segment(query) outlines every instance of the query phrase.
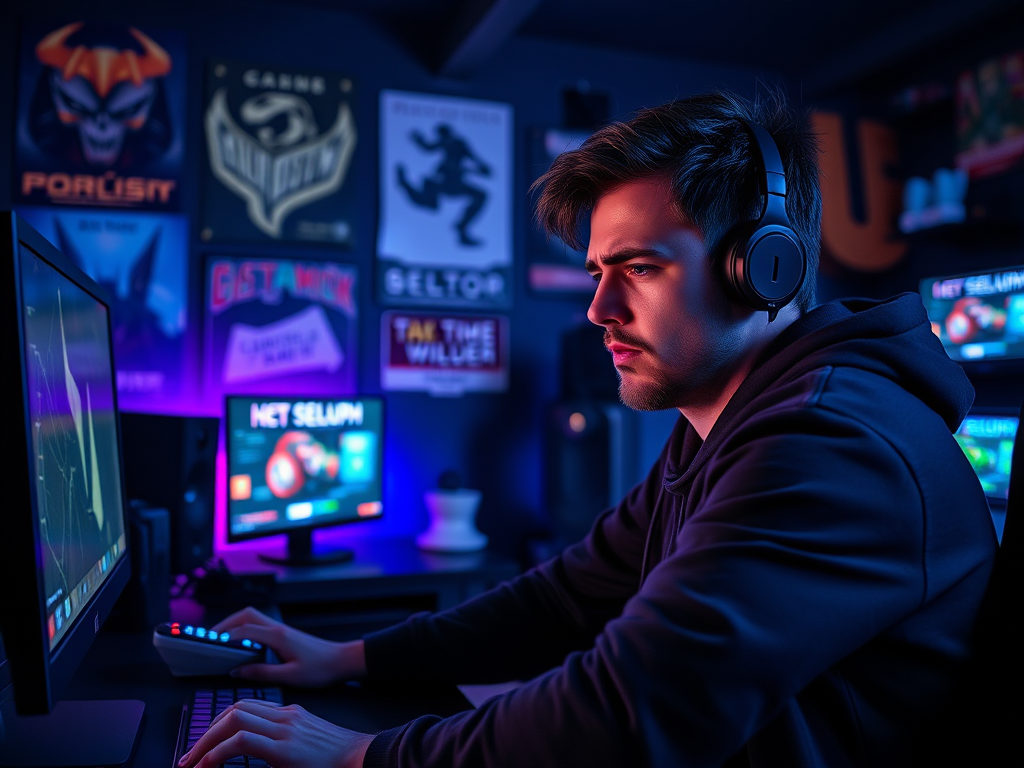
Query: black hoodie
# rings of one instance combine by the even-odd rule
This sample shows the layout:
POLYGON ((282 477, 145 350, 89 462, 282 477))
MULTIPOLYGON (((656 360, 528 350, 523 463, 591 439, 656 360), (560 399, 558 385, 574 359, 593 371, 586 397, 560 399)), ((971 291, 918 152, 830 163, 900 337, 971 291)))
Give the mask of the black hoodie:
POLYGON ((918 296, 907 294, 885 302, 850 301, 828 304, 811 311, 781 333, 737 391, 704 442, 682 417, 647 479, 598 519, 587 537, 551 561, 451 611, 418 617, 365 639, 369 678, 468 684, 532 678, 530 682, 471 711, 445 719, 425 717, 377 736, 363 766, 718 766, 745 747, 752 766, 873 766, 917 764, 935 735, 928 726, 952 705, 955 683, 969 653, 971 629, 997 546, 983 491, 952 435, 974 399, 971 386, 934 337, 918 296))

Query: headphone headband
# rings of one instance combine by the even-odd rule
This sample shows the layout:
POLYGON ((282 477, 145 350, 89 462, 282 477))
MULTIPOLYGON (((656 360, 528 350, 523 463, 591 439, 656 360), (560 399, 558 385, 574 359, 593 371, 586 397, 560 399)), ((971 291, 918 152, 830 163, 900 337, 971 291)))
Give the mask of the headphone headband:
POLYGON ((752 138, 758 152, 761 162, 757 164, 760 187, 765 193, 765 207, 760 220, 765 223, 777 223, 790 226, 788 216, 785 210, 785 200, 787 193, 787 187, 784 168, 778 148, 768 131, 761 125, 739 118, 740 124, 745 127, 752 138))
POLYGON ((751 148, 766 203, 759 218, 738 225, 725 259, 726 282, 741 301, 754 310, 767 312, 770 323, 781 309, 798 294, 806 272, 806 257, 797 235, 791 225, 786 209, 787 186, 783 164, 777 147, 769 132, 758 124, 737 118, 753 139, 751 148))

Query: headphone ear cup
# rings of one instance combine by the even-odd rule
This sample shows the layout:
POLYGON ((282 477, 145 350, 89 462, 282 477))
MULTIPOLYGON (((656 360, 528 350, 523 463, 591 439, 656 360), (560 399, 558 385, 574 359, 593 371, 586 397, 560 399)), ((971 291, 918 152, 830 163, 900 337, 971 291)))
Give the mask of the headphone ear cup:
POLYGON ((742 234, 735 239, 725 256, 726 281, 744 304, 757 311, 777 311, 793 299, 802 285, 806 270, 806 261, 802 248, 789 227, 777 225, 767 225, 756 229, 749 236, 742 234))
POLYGON ((745 259, 748 239, 745 231, 750 227, 741 227, 734 230, 726 239, 726 245, 721 251, 724 255, 721 264, 724 280, 727 290, 733 298, 743 304, 748 304, 748 299, 742 286, 743 278, 743 271, 742 263, 745 259), (736 265, 737 260, 741 262, 741 266, 737 271, 736 265))

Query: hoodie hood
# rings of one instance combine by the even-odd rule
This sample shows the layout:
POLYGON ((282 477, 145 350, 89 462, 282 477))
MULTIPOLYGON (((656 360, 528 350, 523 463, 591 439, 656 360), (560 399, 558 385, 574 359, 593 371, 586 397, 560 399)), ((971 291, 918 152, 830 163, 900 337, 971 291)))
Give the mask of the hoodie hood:
POLYGON ((853 367, 890 379, 941 416, 951 432, 957 428, 973 403, 974 390, 961 367, 951 360, 932 331, 921 298, 916 293, 906 293, 887 300, 847 299, 822 305, 807 313, 782 332, 767 348, 750 374, 734 394, 703 444, 683 418, 672 440, 675 445, 669 454, 669 475, 677 478, 684 471, 687 476, 694 474, 730 431, 732 421, 744 407, 774 384, 790 380, 821 367, 853 367))

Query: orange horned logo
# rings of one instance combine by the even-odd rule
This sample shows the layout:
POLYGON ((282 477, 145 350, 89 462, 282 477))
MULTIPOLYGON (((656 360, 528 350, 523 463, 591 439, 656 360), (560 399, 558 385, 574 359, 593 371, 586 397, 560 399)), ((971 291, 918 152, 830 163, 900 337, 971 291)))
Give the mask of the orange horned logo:
POLYGON ((113 87, 123 81, 130 81, 137 86, 150 78, 164 76, 171 71, 171 59, 165 50, 154 41, 136 28, 129 28, 129 33, 142 45, 144 53, 140 56, 130 49, 119 51, 109 47, 98 46, 90 50, 81 44, 71 49, 66 44, 67 39, 83 26, 83 22, 76 22, 65 26, 47 35, 36 47, 36 54, 39 61, 60 71, 65 82, 77 75, 90 82, 100 98, 105 98, 113 87))

